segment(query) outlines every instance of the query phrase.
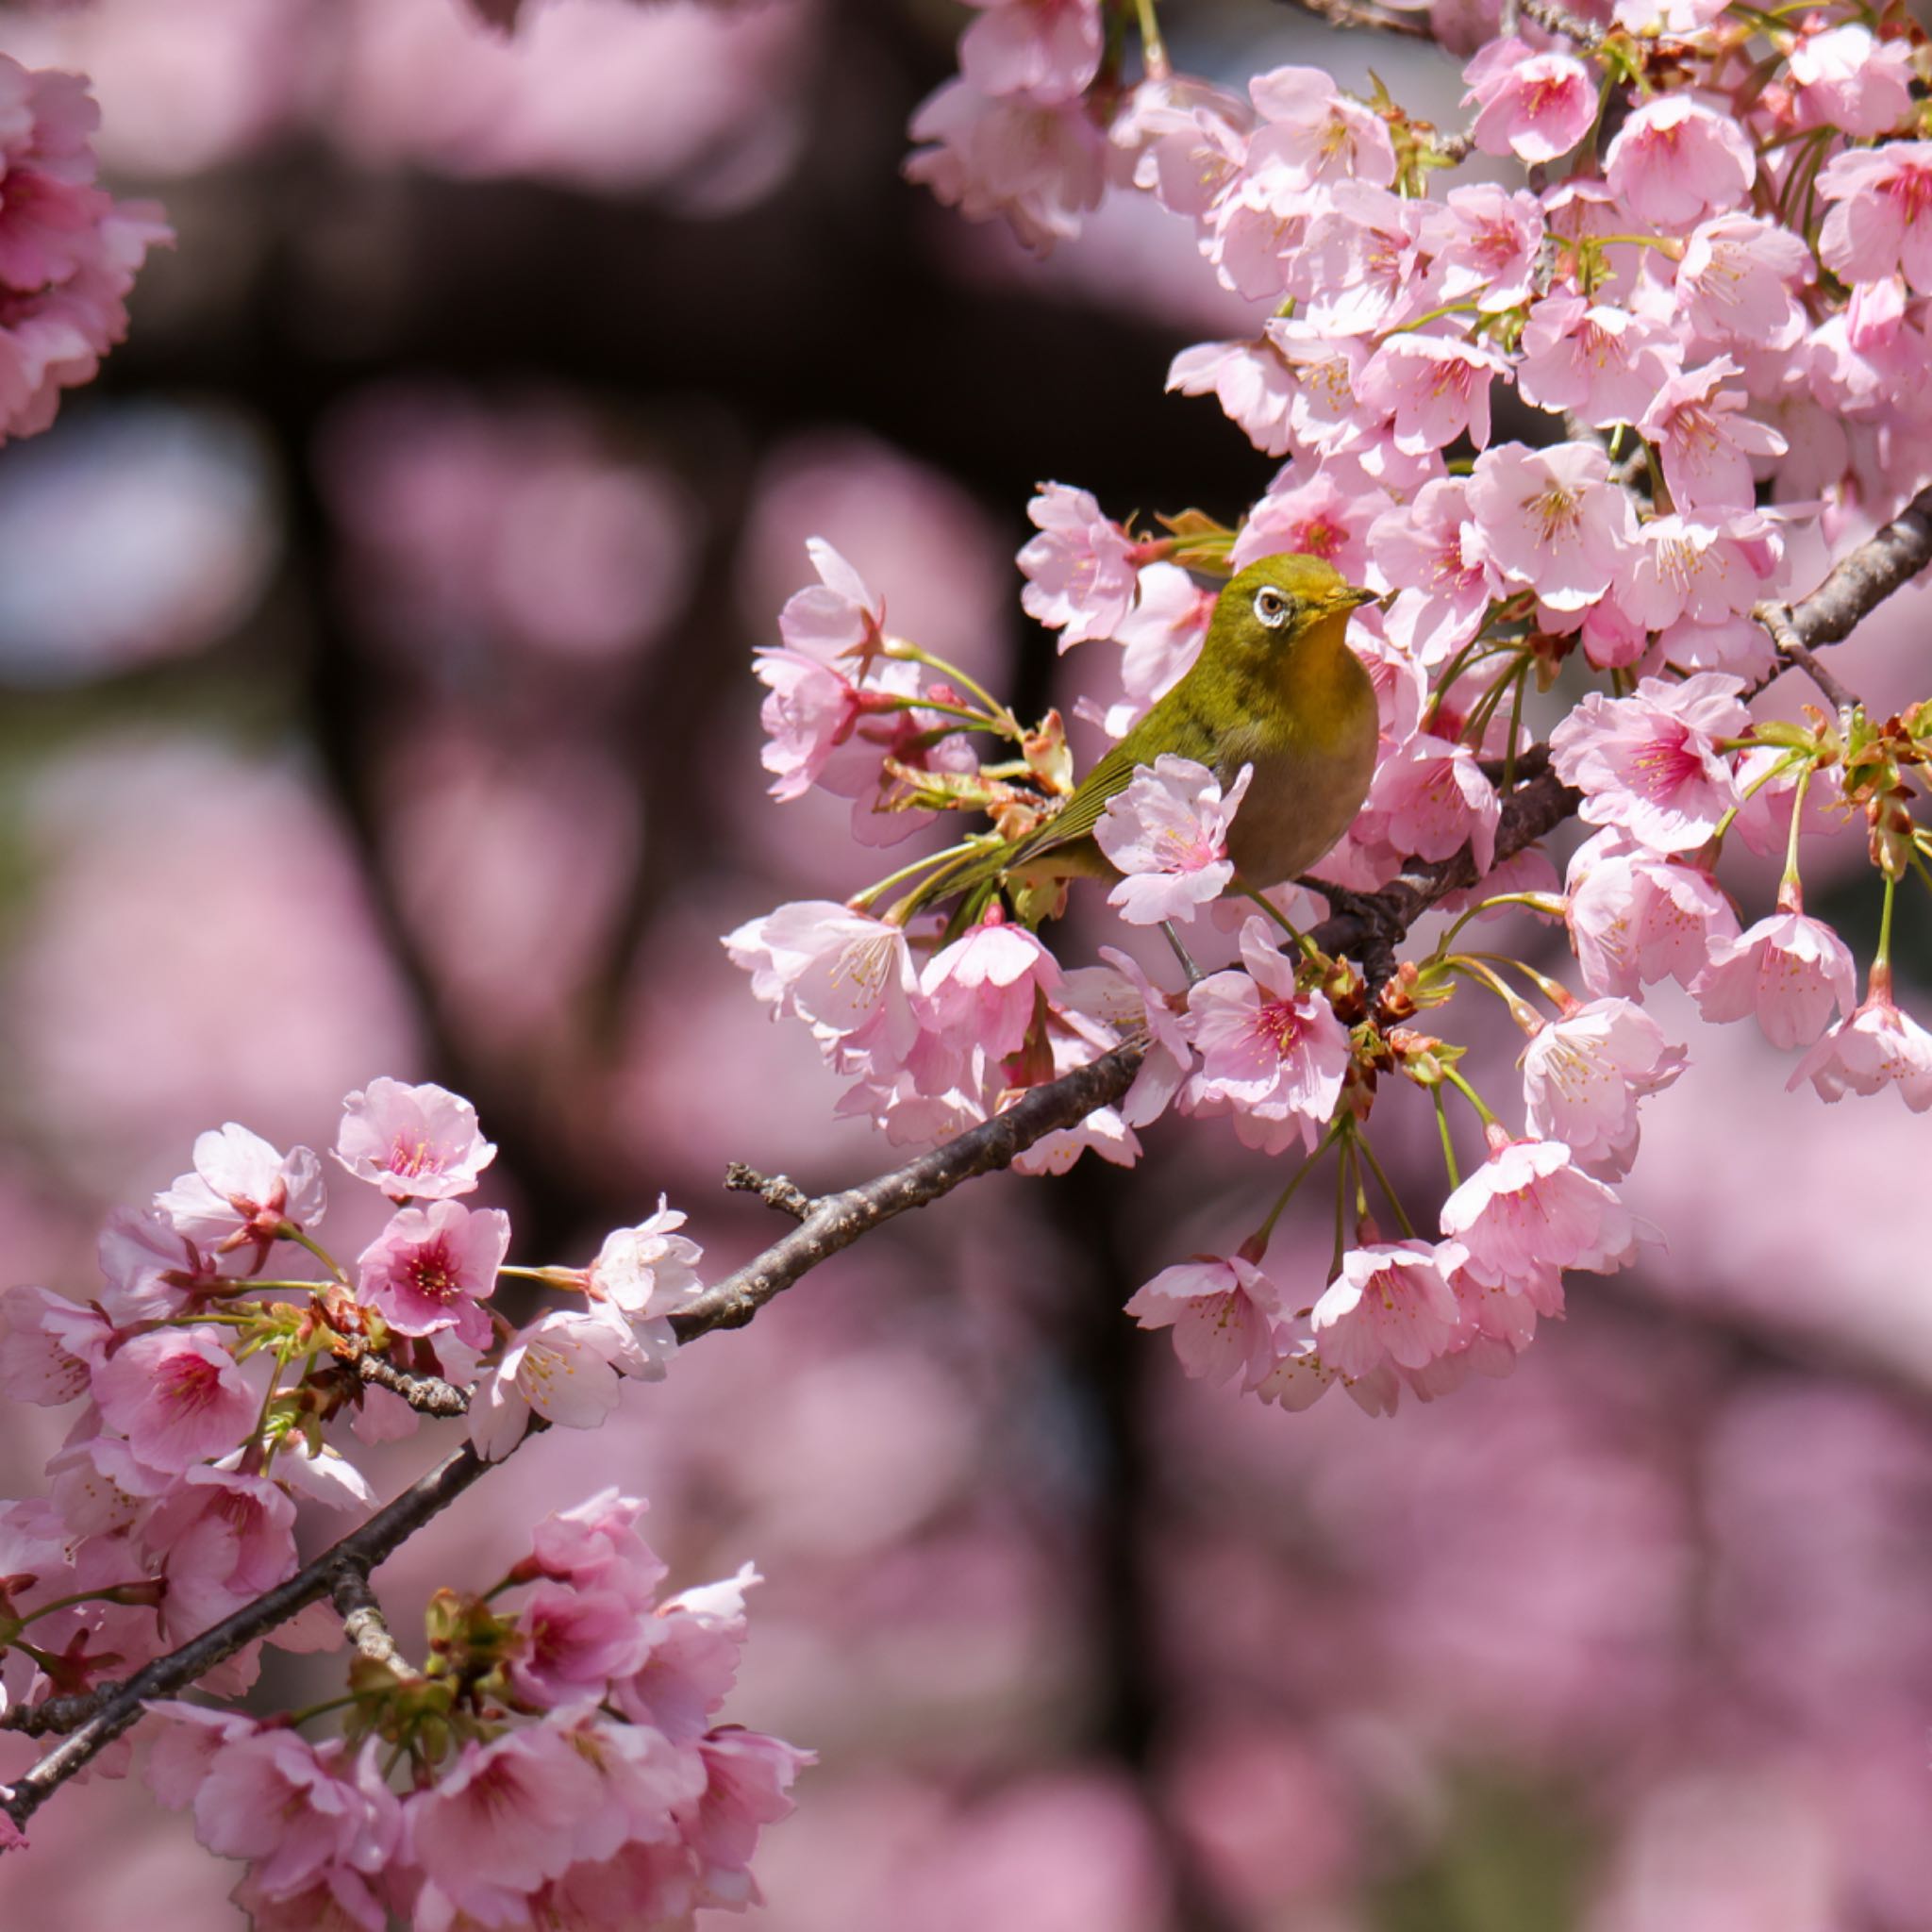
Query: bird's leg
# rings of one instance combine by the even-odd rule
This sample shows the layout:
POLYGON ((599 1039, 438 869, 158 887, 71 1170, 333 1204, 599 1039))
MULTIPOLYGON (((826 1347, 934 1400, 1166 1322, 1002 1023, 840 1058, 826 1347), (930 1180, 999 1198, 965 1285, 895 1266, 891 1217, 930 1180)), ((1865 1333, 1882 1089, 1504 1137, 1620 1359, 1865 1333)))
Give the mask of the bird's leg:
POLYGON ((1203 971, 1191 955, 1172 921, 1162 921, 1160 929, 1175 955, 1191 987, 1200 982, 1204 975, 1203 971))

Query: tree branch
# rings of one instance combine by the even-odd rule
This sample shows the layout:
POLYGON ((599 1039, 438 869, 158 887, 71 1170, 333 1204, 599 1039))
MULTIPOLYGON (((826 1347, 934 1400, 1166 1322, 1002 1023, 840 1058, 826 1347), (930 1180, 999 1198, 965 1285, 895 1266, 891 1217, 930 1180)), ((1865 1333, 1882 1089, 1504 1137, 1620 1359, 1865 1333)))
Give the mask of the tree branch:
MULTIPOLYGON (((177 1692, 324 1595, 333 1598, 365 1656, 389 1642, 366 1579, 407 1539, 452 1503, 491 1467, 467 1443, 358 1527, 271 1591, 125 1680, 8 1713, 0 1726, 36 1735, 70 1733, 24 1774, 1 1807, 21 1827, 48 1796, 139 1719, 145 1701, 177 1692)), ((768 1181, 745 1168, 734 1184, 759 1191, 786 1211, 807 1210, 800 1225, 671 1320, 679 1341, 749 1323, 760 1307, 832 1256, 899 1214, 937 1200, 968 1179, 1006 1167, 1029 1146, 1124 1097, 1141 1064, 1144 1044, 1133 1039, 1090 1064, 1028 1091, 1014 1107, 886 1175, 812 1202, 781 1178, 768 1181)), ((1847 638, 1861 619, 1932 561, 1932 488, 1890 525, 1838 562, 1819 589, 1788 613, 1790 633, 1806 650, 1847 638)), ((1394 947, 1423 915, 1449 893, 1478 882, 1468 845, 1447 859, 1411 865, 1374 894, 1333 894, 1338 910, 1308 935, 1325 953, 1359 956, 1373 985, 1394 972, 1394 947)), ((1519 783, 1503 800, 1494 858, 1507 859, 1574 814, 1581 798, 1549 769, 1546 747, 1537 746, 1518 761, 1519 783)), ((367 1355, 355 1361, 356 1372, 385 1387, 394 1386, 367 1355)), ((384 1367, 411 1384, 437 1380, 384 1367)))
POLYGON ((344 1559, 335 1566, 329 1576, 329 1594, 350 1641, 361 1656, 376 1662, 394 1665, 399 1661, 398 1650, 372 1586, 366 1568, 344 1559))

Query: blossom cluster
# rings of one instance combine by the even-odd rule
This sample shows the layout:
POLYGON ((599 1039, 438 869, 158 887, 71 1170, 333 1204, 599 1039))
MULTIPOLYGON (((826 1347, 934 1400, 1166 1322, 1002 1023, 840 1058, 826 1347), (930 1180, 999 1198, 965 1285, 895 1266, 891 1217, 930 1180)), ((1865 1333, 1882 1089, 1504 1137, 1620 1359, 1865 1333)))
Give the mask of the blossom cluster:
POLYGON ((30 70, 0 55, 0 440, 43 430, 54 419, 61 391, 92 380, 105 353, 124 337, 127 324, 125 300, 149 248, 173 240, 157 206, 116 200, 97 184, 92 141, 99 115, 83 76, 51 70, 30 70))
POLYGON ((1124 949, 1071 964, 1036 930, 1068 894, 1020 881, 938 925, 926 910, 1067 800, 1074 780, 1059 715, 1035 724, 888 626, 884 606, 828 545, 758 659, 776 797, 822 787, 852 800, 860 842, 889 843, 947 810, 985 810, 994 824, 838 904, 799 902, 741 926, 725 942, 762 1001, 809 1025, 855 1113, 901 1144, 930 1145, 1125 1041, 1143 1054, 1126 1096, 1023 1155, 1023 1169, 1062 1168, 1085 1147, 1125 1164, 1160 1113, 1225 1118, 1243 1145, 1297 1159, 1274 1209, 1234 1251, 1166 1269, 1128 1304, 1144 1325, 1172 1327, 1184 1364, 1297 1407, 1338 1379, 1371 1409, 1510 1366, 1542 1317, 1562 1312, 1564 1272, 1621 1269, 1653 1238, 1615 1191, 1638 1154, 1641 1103, 1679 1077, 1690 1058, 1641 1005, 1647 986, 1674 979, 1711 1023, 1752 1019, 1825 1100, 1893 1087, 1915 1110, 1932 1106, 1932 1037, 1897 1004, 1890 952, 1893 895, 1932 853, 1914 814, 1932 741, 1932 705, 1880 722, 1854 703, 1790 724, 1756 717, 1749 702, 1782 664, 1779 611, 1930 480, 1931 52, 1917 27, 1837 8, 1789 20, 1680 0, 1615 0, 1503 36, 1493 10, 1437 9, 1434 37, 1463 51, 1468 129, 1453 135, 1311 67, 1276 67, 1237 92, 1174 74, 1141 8, 1142 80, 1132 86, 1098 0, 995 0, 961 39, 961 73, 919 110, 908 174, 974 218, 999 213, 1037 248, 1072 237, 1108 183, 1149 196, 1191 225, 1206 274, 1263 309, 1255 336, 1182 350, 1169 387, 1209 395, 1280 472, 1233 526, 1190 510, 1137 531, 1076 487, 1042 484, 1020 562, 1024 610, 1069 646, 1116 643, 1111 693, 1089 688, 1073 708, 1118 740, 1191 671, 1216 607, 1210 581, 1279 552, 1321 558, 1377 596, 1350 625, 1379 705, 1378 763, 1360 813, 1306 886, 1376 891, 1410 863, 1466 858, 1477 880, 1394 976, 1322 956, 1302 935, 1317 902, 1283 887, 1235 917, 1227 834, 1253 774, 1162 755, 1112 795, 1092 830, 1124 925, 1194 925, 1232 958, 1169 991, 1124 949), (1861 822, 1885 908, 1862 998, 1851 949, 1803 904, 1801 836, 1861 822), (1447 1186, 1426 1240, 1368 1143, 1371 1108, 1391 1081, 1426 1092, 1441 1123, 1447 1186), (1464 988, 1497 996, 1525 1036, 1514 1130, 1433 1015, 1464 988), (1285 1288, 1266 1262, 1274 1220, 1315 1164, 1333 1157, 1340 1240, 1321 1292, 1285 1288), (1509 906, 1563 924, 1577 961, 1575 992, 1524 960, 1457 949, 1464 925, 1509 906), (1580 795, 1587 838, 1564 859, 1517 837, 1498 861, 1509 799, 1543 766, 1580 795), (1718 874, 1727 841, 1787 858, 1775 906, 1750 924, 1718 874), (1524 184, 1442 185, 1473 154, 1522 168, 1524 184), (1473 1109, 1485 1158, 1464 1175, 1448 1116, 1473 1109), (1569 706, 1540 746, 1527 724, 1555 687, 1569 706))
MULTIPOLYGON (((103 1283, 86 1303, 25 1286, 0 1300, 0 1393, 45 1406, 82 1404, 41 1497, 0 1504, 0 1709, 92 1690, 210 1630, 296 1574, 300 1507, 360 1515, 376 1503, 354 1451, 465 1408, 471 1445, 486 1459, 506 1456, 533 1424, 595 1427, 616 1405, 623 1380, 658 1377, 676 1344, 670 1318, 697 1300, 699 1252, 670 1208, 608 1236, 586 1268, 510 1266, 508 1216, 467 1203, 495 1155, 470 1103, 440 1087, 378 1079, 346 1098, 332 1158, 341 1172, 386 1199, 389 1218, 350 1263, 336 1260, 319 1236, 329 1206, 324 1162, 307 1146, 284 1153, 235 1123, 197 1140, 193 1166, 144 1207, 110 1216, 99 1244, 103 1283), (568 1299, 515 1329, 492 1305, 505 1276, 525 1278, 568 1299)), ((563 1898, 586 1924, 679 1923, 699 1905, 743 1903, 757 1823, 778 1816, 797 1757, 785 1746, 709 1722, 731 1683, 743 1633, 742 1588, 752 1577, 658 1601, 663 1570, 633 1529, 641 1505, 607 1495, 546 1525, 512 1580, 530 1589, 513 1614, 488 1599, 438 1598, 427 1668, 351 1672, 357 1727, 387 1744, 307 1743, 291 1724, 179 1705, 171 1713, 192 1740, 170 1746, 155 1774, 163 1794, 189 1803, 210 1849, 256 1861, 241 1893, 261 1925, 333 1923, 379 1926, 391 1909, 418 1925, 541 1924, 563 1898), (491 1837, 479 1821, 526 1782, 554 1807, 568 1792, 574 1834, 544 1810, 540 1842, 491 1837), (399 1803, 375 1765, 408 1760, 414 1784, 399 1803)), ((304 1651, 340 1641, 334 1617, 317 1607, 270 1626, 201 1682, 228 1696, 255 1682, 261 1641, 304 1651)))
POLYGON ((658 1599, 666 1569, 635 1530, 641 1502, 608 1491, 535 1526, 531 1554, 485 1596, 441 1592, 427 1610, 428 1662, 420 1672, 391 1658, 354 1672, 348 1732, 317 1745, 288 1719, 268 1722, 180 1701, 149 1707, 168 1723, 149 1759, 148 1779, 163 1804, 192 1810, 197 1839, 214 1854, 250 1861, 234 1895, 261 1932, 327 1925, 378 1932, 396 1916, 415 1928, 684 1925, 700 1907, 743 1907, 758 1896, 747 1865, 761 1828, 791 1809, 786 1790, 808 1756, 767 1735, 712 1722, 737 1675, 752 1573, 658 1599), (410 1787, 399 1795, 383 1771, 393 1761, 409 1765, 410 1787))

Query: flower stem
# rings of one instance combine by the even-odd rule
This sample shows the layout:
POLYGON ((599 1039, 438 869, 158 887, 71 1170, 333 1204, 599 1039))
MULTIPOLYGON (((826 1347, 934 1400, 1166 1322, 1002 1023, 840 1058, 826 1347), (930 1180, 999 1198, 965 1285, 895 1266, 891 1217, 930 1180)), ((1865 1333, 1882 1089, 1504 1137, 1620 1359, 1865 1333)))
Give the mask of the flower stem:
POLYGON ((1778 890, 1776 902, 1780 909, 1802 912, 1802 889, 1799 869, 1799 849, 1803 808, 1815 767, 1807 762, 1798 777, 1791 809, 1786 864, 1778 890))
POLYGON ((1148 79, 1164 80, 1171 76, 1172 68, 1158 24, 1155 0, 1137 0, 1138 15, 1144 72, 1148 79))
POLYGON ((1315 1170, 1323 1157, 1333 1144, 1341 1130, 1341 1121, 1332 1124, 1321 1142, 1304 1160, 1279 1196, 1248 1244, 1256 1245, 1259 1256, 1263 1256, 1276 1223, 1303 1183, 1315 1170))
POLYGON ((310 1236, 301 1229, 291 1227, 291 1232, 282 1238, 290 1240, 309 1252, 325 1265, 335 1281, 346 1285, 348 1277, 331 1254, 310 1236))
POLYGON ((1321 963, 1324 958, 1311 940, 1301 932, 1288 917, 1257 890, 1238 877, 1234 882, 1241 893, 1251 900, 1281 927, 1310 962, 1321 963))
POLYGON ((915 860, 892 873, 846 901, 849 909, 863 911, 875 899, 895 886, 928 869, 956 864, 991 849, 979 838, 974 838, 915 860))
POLYGON ((1452 1191, 1460 1188, 1461 1181, 1455 1154, 1445 1104, 1441 1087, 1437 1086, 1432 1091, 1443 1158, 1452 1191))
POLYGON ((1495 1116, 1466 1078, 1452 1066, 1443 1068, 1444 1078, 1458 1091, 1473 1107, 1486 1128, 1500 1124, 1495 1116))
POLYGON ((1874 975, 1883 974, 1889 984, 1890 976, 1890 951, 1896 880, 1888 874, 1884 879, 1884 889, 1879 935, 1872 970, 1874 975))
POLYGON ((1415 1239, 1415 1230, 1395 1190, 1375 1156, 1364 1131, 1358 1124, 1355 1135, 1356 1145, 1375 1177, 1405 1237, 1415 1239))

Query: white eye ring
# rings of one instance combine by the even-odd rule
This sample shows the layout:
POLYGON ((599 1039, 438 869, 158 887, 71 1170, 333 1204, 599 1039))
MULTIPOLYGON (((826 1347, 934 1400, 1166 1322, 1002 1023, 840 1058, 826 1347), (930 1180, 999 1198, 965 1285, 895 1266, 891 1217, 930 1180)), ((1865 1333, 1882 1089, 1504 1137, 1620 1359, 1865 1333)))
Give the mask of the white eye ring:
POLYGON ((1289 600, 1283 592, 1273 587, 1263 587, 1256 592, 1252 607, 1257 620, 1268 628, 1278 628, 1286 622, 1290 609, 1289 600))

